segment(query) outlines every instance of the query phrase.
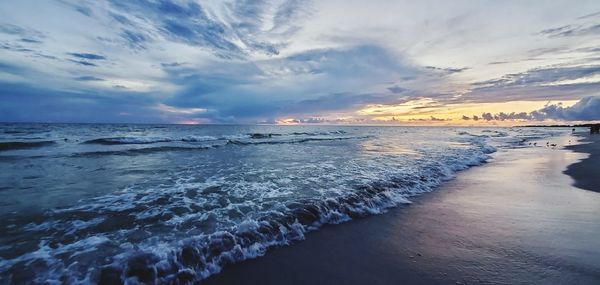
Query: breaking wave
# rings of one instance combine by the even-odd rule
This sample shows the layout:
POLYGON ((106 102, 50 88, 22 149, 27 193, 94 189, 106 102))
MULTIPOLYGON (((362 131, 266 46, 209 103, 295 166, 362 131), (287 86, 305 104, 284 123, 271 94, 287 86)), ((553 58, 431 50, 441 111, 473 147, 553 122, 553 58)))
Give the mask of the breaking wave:
MULTIPOLYGON (((120 192, 80 202, 77 206, 55 209, 44 214, 43 218, 25 225, 21 230, 39 238, 38 249, 0 260, 0 276, 13 283, 58 283, 81 284, 89 283, 110 284, 191 284, 221 271, 226 265, 263 255, 270 247, 287 245, 304 238, 306 233, 327 224, 336 224, 353 219, 385 212, 388 208, 411 202, 407 198, 432 190, 443 182, 452 178, 456 172, 485 162, 494 148, 486 144, 482 138, 473 137, 465 140, 466 148, 447 149, 436 159, 424 158, 409 167, 393 168, 382 166, 368 173, 360 165, 349 168, 345 176, 336 176, 342 185, 350 185, 342 181, 354 181, 354 172, 365 176, 352 186, 336 189, 315 189, 315 197, 295 197, 281 187, 264 182, 238 181, 226 190, 220 181, 196 181, 185 173, 180 173, 175 185, 162 185, 150 188, 127 188, 120 192)), ((289 139, 286 143, 300 143, 309 138, 289 139)), ((323 171, 321 179, 330 180, 329 173, 323 171)), ((330 136, 331 141, 345 138, 330 136)), ((9 232, 17 229, 7 228, 1 230, 9 232)))
MULTIPOLYGON (((228 146, 270 145, 285 144, 297 144, 310 142, 327 141, 352 140, 370 138, 374 136, 339 136, 305 137, 301 138, 287 137, 278 140, 256 139, 259 136, 241 135, 219 138, 208 136, 186 136, 179 141, 186 143, 205 143, 201 145, 166 145, 162 146, 114 150, 105 150, 75 153, 71 156, 87 156, 110 155, 137 155, 173 151, 195 151, 228 146)), ((176 142, 175 140, 165 139, 150 139, 128 138, 112 138, 108 139, 96 139, 84 142, 87 143, 97 143, 106 145, 129 144, 152 144, 160 142, 176 142)), ((260 138, 271 138, 266 136, 260 138)))
POLYGON ((116 137, 112 138, 101 138, 89 140, 84 142, 86 144, 114 145, 125 144, 150 144, 162 142, 170 142, 173 140, 166 138, 159 138, 137 137, 116 137))
POLYGON ((198 136, 190 135, 179 138, 147 137, 143 136, 133 137, 120 137, 98 138, 85 141, 84 144, 114 145, 127 144, 149 144, 169 142, 202 142, 223 140, 238 141, 243 139, 262 140, 284 137, 299 136, 307 136, 309 137, 320 136, 316 138, 312 138, 313 140, 322 139, 326 139, 327 136, 336 135, 342 135, 347 133, 343 131, 332 131, 328 132, 304 132, 282 133, 251 133, 239 135, 232 135, 219 137, 211 136, 198 136))
MULTIPOLYGON (((9 145, 19 136, 31 140, 29 150, 1 153, 0 196, 3 218, 0 222, 0 284, 193 284, 221 271, 227 265, 263 255, 269 248, 288 245, 305 238, 306 234, 326 224, 337 224, 353 219, 383 213, 389 208, 410 202, 413 196, 431 191, 463 169, 485 163, 491 152, 527 145, 523 142, 548 137, 549 131, 490 128, 417 128, 270 126, 211 126, 95 125, 42 126, 28 134, 7 134, 2 137, 11 150, 24 145, 9 145), (26 207, 15 206, 10 197, 34 198, 26 207), (40 193, 46 195, 43 203, 38 203, 34 197, 40 193), (54 145, 46 150, 40 146, 54 145)), ((9 128, 25 129, 28 125, 9 128)))
POLYGON ((56 143, 53 141, 37 141, 31 142, 15 141, 13 142, 0 142, 0 151, 13 150, 25 149, 42 147, 46 146, 50 146, 56 143))

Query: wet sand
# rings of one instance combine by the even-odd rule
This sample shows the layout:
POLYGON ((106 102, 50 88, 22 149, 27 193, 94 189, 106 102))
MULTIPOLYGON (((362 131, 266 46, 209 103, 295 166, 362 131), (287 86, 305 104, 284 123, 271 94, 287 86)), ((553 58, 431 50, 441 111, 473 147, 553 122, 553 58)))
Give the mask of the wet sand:
MULTIPOLYGON (((568 166, 587 156, 570 150, 539 147, 513 150, 505 154, 498 154, 493 162, 466 171, 434 192, 413 199, 413 204, 391 210, 387 213, 324 228, 307 235, 307 239, 294 245, 271 250, 263 257, 231 266, 222 273, 211 277, 201 284, 600 284, 600 193, 574 187, 572 178, 563 173, 568 166)), ((571 166, 566 172, 576 177, 600 176, 585 160, 578 166, 571 166)), ((575 151, 595 151, 598 156, 598 140, 596 146, 572 147, 575 151)), ((599 186, 597 179, 575 184, 584 188, 599 186)))
POLYGON ((573 151, 581 153, 589 154, 589 157, 577 163, 570 165, 565 172, 568 175, 572 177, 575 181, 574 185, 580 188, 592 191, 600 192, 600 135, 586 135, 582 144, 566 147, 573 151))

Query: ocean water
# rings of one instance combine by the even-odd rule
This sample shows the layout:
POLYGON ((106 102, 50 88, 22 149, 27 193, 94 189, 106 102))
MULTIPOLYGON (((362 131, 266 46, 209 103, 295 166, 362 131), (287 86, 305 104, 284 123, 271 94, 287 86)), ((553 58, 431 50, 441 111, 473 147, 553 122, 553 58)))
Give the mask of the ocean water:
POLYGON ((457 172, 486 162, 494 152, 506 152, 513 148, 534 147, 531 142, 564 133, 556 129, 333 126, 215 126, 81 124, 0 124, 0 283, 89 284, 188 283, 198 281, 221 271, 225 265, 260 256, 270 247, 290 245, 324 224, 333 224, 384 212, 391 207, 409 203, 413 196, 433 190, 443 182, 453 178, 457 172))

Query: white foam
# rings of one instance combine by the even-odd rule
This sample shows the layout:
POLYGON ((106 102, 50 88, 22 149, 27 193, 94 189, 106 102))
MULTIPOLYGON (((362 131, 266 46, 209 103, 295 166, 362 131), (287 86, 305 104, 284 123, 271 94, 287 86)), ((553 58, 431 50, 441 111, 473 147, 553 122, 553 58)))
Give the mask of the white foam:
MULTIPOLYGON (((168 283, 179 272, 192 273, 196 281, 221 271, 224 264, 261 256, 272 246, 286 245, 305 238, 306 232, 318 229, 321 225, 342 223, 356 217, 383 213, 389 208, 410 202, 412 196, 431 191, 445 181, 453 178, 457 172, 486 162, 492 153, 515 138, 515 131, 480 131, 486 135, 469 130, 474 134, 466 132, 453 133, 449 143, 435 143, 412 146, 410 154, 365 152, 339 160, 334 157, 321 157, 313 163, 307 162, 286 164, 285 168, 237 162, 229 169, 222 165, 208 177, 199 178, 197 170, 212 167, 200 164, 169 173, 174 182, 157 185, 132 185, 117 192, 80 202, 75 206, 50 211, 45 222, 28 224, 23 228, 58 246, 40 243, 37 250, 10 260, 0 260, 0 272, 5 272, 18 261, 31 262, 41 259, 52 264, 54 271, 38 273, 43 278, 56 281, 61 274, 70 273, 81 283, 89 279, 93 270, 85 261, 97 257, 93 269, 108 265, 126 269, 130 260, 143 253, 154 257, 147 260, 153 268, 171 269, 165 276, 157 276, 156 283, 168 283), (192 248, 192 257, 197 259, 197 265, 191 265, 181 257, 185 248, 192 248), (73 218, 79 215, 94 217, 89 219, 73 218), (60 254, 69 255, 70 259, 61 258, 60 254)), ((372 136, 331 136, 327 138, 368 138, 372 136)), ((212 140, 217 137, 194 137, 192 141, 212 140)), ((383 141, 389 145, 395 141, 383 141)), ((244 139, 251 140, 247 134, 244 139)), ((263 140, 281 140, 277 138, 263 140)))
POLYGON ((189 135, 191 136, 186 136, 182 138, 181 137, 181 141, 186 142, 200 142, 211 141, 220 140, 216 137, 210 136, 195 136, 189 135))

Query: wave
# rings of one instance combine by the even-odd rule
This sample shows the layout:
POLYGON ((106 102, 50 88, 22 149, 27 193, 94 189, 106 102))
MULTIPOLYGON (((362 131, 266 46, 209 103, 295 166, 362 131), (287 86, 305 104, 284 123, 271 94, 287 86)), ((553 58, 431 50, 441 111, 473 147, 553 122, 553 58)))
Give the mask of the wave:
POLYGON ((204 142, 215 141, 215 143, 198 146, 166 146, 152 147, 136 148, 120 150, 110 150, 92 151, 75 153, 70 156, 75 157, 92 157, 108 155, 133 156, 140 155, 164 152, 179 151, 198 151, 218 148, 230 145, 231 146, 267 145, 288 144, 297 144, 315 141, 329 141, 370 138, 372 136, 358 136, 354 137, 309 138, 308 138, 273 141, 263 141, 241 140, 231 139, 222 141, 214 137, 190 138, 184 142, 204 142))
POLYGON ((139 137, 113 137, 111 138, 101 138, 89 140, 85 141, 84 144, 93 144, 108 145, 131 144, 151 144, 161 142, 171 142, 173 139, 165 138, 161 138, 139 137))
POLYGON ((246 134, 252 139, 264 139, 271 138, 275 136, 282 136, 282 134, 274 133, 249 133, 251 134, 246 134))
POLYGON ((229 140, 227 144, 240 145, 254 145, 271 144, 269 145, 278 144, 293 144, 309 142, 316 141, 335 141, 339 140, 360 139, 370 138, 373 136, 354 136, 352 137, 313 137, 297 139, 279 140, 254 141, 234 140, 229 140))
MULTIPOLYGON (((193 284, 221 271, 223 266, 264 255, 269 248, 288 245, 304 238, 307 232, 319 229, 323 224, 338 224, 349 220, 382 213, 393 207, 410 202, 409 197, 431 191, 445 181, 453 178, 456 172, 485 162, 494 149, 484 143, 483 139, 472 138, 472 148, 464 150, 448 150, 442 159, 431 159, 411 167, 411 171, 400 171, 389 177, 361 183, 332 196, 323 196, 282 201, 261 215, 241 215, 241 219, 221 224, 215 222, 215 216, 222 214, 218 210, 229 212, 241 212, 245 202, 237 205, 231 202, 224 208, 219 186, 203 184, 202 189, 182 178, 182 184, 171 188, 145 189, 141 192, 129 191, 100 197, 73 207, 54 210, 48 213, 44 223, 26 225, 25 229, 36 234, 51 233, 54 240, 52 244, 42 241, 38 250, 7 260, 0 260, 0 272, 30 272, 46 282, 118 284, 127 283, 170 284, 193 284), (148 236, 135 240, 135 234, 142 234, 150 224, 175 235, 170 239, 148 236), (86 260, 86 254, 93 255, 102 252, 107 258, 86 260), (213 230, 199 233, 198 228, 209 227, 213 230), (31 264, 36 264, 35 271, 26 271, 31 264), (214 199, 214 204, 210 203, 209 198, 214 199), (183 238, 176 233, 186 234, 183 238)), ((15 284, 35 278, 12 275, 9 280, 15 284)))
POLYGON ((0 142, 0 151, 15 150, 24 149, 35 148, 53 145, 56 142, 52 141, 39 141, 31 142, 15 141, 13 142, 0 142))
POLYGON ((139 148, 120 150, 96 151, 74 153, 70 157, 93 157, 109 155, 132 156, 139 155, 156 153, 174 151, 191 151, 206 150, 215 146, 190 147, 170 146, 162 146, 158 147, 153 147, 139 148))
POLYGON ((8 134, 26 134, 29 132, 18 130, 4 130, 3 133, 8 134))
POLYGON ((211 136, 194 136, 190 135, 182 138, 181 141, 186 142, 197 142, 214 141, 219 140, 219 138, 211 136))
POLYGON ((346 131, 338 130, 337 131, 333 131, 311 132, 303 132, 281 133, 252 133, 246 134, 249 138, 254 139, 269 139, 274 137, 289 136, 319 136, 338 135, 342 135, 347 133, 346 131))
POLYGON ((84 144, 114 145, 129 144, 149 144, 169 142, 202 142, 222 140, 240 142, 238 141, 247 139, 256 140, 264 140, 278 137, 301 136, 321 136, 345 134, 347 132, 341 131, 332 131, 330 132, 305 132, 283 133, 253 133, 233 135, 229 135, 220 137, 208 136, 200 136, 190 135, 179 138, 144 137, 120 137, 98 138, 85 141, 84 144))

